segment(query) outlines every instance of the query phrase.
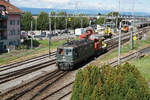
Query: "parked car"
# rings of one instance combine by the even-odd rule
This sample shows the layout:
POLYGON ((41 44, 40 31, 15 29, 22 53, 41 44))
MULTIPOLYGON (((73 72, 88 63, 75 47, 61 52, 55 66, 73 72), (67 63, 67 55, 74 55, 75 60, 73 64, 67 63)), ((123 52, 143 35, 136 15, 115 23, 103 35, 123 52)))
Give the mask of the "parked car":
POLYGON ((41 35, 34 35, 34 38, 41 38, 41 35))
POLYGON ((35 33, 33 32, 29 33, 32 35, 35 35, 35 33))
POLYGON ((46 32, 42 32, 41 35, 41 37, 46 37, 46 32))
POLYGON ((70 33, 68 29, 66 29, 61 32, 63 33, 70 33))

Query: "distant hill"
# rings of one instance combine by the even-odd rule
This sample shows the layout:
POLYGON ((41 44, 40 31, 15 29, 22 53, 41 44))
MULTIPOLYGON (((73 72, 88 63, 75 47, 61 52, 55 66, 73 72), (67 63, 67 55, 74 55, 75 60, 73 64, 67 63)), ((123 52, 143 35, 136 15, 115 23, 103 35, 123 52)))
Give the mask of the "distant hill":
MULTIPOLYGON (((66 13, 78 14, 76 13, 81 14, 79 13, 90 15, 97 15, 99 13, 104 14, 106 14, 112 11, 110 10, 105 10, 91 9, 78 9, 78 11, 76 11, 73 9, 54 9, 50 8, 52 9, 44 8, 20 8, 21 10, 25 12, 28 11, 32 13, 33 15, 37 15, 40 14, 41 11, 44 11, 48 13, 52 11, 54 11, 58 13, 58 12, 63 11, 68 12, 66 13)), ((150 14, 149 13, 141 12, 135 12, 135 15, 138 16, 150 16, 150 14)), ((132 13, 130 12, 121 12, 121 15, 132 15, 132 13)))

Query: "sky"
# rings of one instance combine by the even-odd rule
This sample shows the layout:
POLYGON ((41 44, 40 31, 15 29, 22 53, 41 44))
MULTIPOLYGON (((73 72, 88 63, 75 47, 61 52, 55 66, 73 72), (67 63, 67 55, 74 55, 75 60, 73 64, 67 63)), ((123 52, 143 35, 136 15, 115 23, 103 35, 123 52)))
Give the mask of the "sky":
MULTIPOLYGON (((66 9, 76 9, 74 8, 83 9, 96 9, 105 10, 103 9, 107 10, 118 11, 119 9, 119 0, 10 0, 11 3, 18 7, 36 8, 49 8, 66 9)), ((149 12, 150 14, 150 0, 120 0, 120 11, 126 11, 124 12, 132 11, 132 8, 134 8, 134 11, 141 12, 149 12)))

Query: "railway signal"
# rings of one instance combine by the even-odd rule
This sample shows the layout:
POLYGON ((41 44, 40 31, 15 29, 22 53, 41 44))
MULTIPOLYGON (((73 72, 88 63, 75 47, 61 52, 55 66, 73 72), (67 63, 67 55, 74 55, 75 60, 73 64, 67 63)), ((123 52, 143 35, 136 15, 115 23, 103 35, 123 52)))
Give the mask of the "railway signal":
POLYGON ((69 18, 68 21, 71 22, 71 18, 69 18))

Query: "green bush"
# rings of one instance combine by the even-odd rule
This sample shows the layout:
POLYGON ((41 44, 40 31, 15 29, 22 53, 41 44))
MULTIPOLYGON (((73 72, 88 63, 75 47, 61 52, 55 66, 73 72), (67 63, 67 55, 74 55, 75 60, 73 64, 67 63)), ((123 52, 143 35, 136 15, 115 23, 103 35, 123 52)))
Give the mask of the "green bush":
POLYGON ((104 65, 103 67, 99 68, 95 66, 89 66, 83 69, 84 70, 79 70, 76 76, 75 82, 74 82, 72 95, 71 100, 148 100, 150 99, 149 95, 148 86, 145 80, 135 66, 134 66, 127 63, 125 65, 113 67, 104 65))
MULTIPOLYGON (((31 46, 31 39, 27 39, 29 40, 25 40, 23 44, 24 45, 26 46, 26 49, 29 49, 31 46)), ((33 47, 37 47, 41 44, 36 40, 34 40, 32 41, 33 43, 33 47)))

